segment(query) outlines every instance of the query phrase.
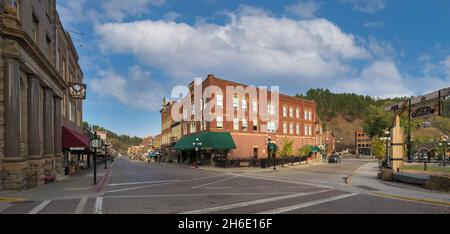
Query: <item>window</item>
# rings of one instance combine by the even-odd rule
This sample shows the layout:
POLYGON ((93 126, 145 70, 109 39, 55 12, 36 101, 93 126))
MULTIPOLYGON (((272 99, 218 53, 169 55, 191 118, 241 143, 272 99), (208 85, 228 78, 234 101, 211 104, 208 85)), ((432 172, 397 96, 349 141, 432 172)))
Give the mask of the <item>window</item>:
POLYGON ((313 120, 312 114, 312 111, 309 111, 309 120, 313 121, 311 120, 313 120))
POLYGON ((283 123, 283 133, 286 134, 287 134, 287 123, 283 123))
POLYGON ((253 119, 253 131, 258 131, 258 119, 254 118, 256 119, 253 119))
POLYGON ((18 19, 20 19, 20 4, 19 0, 12 0, 12 5, 16 10, 18 19))
POLYGON ((290 134, 294 134, 294 127, 293 123, 290 123, 290 134))
POLYGON ((216 126, 218 129, 222 129, 223 127, 223 116, 219 115, 221 116, 216 116, 216 126))
POLYGON ((296 126, 296 134, 299 135, 300 135, 300 126, 298 123, 296 126))
POLYGON ((257 101, 255 100, 253 100, 253 104, 252 109, 253 109, 253 113, 257 113, 258 111, 257 101))
POLYGON ((221 95, 216 95, 216 105, 220 107, 223 107, 223 96, 221 95))
POLYGON ((247 109, 247 101, 244 99, 242 99, 242 107, 243 111, 245 111, 246 113, 247 109))
POLYGON ((248 129, 248 124, 247 119, 243 119, 242 122, 242 129, 243 131, 247 131, 248 129))
POLYGON ((300 112, 299 108, 296 108, 296 118, 300 118, 300 112))
POLYGON ((275 124, 274 122, 270 121, 268 121, 267 124, 267 131, 270 132, 274 132, 276 131, 275 124))
POLYGON ((191 122, 191 126, 190 131, 192 133, 196 132, 196 122, 191 122))
POLYGON ((37 46, 38 45, 39 47, 39 21, 35 14, 33 12, 32 14, 32 22, 33 20, 32 29, 32 35, 33 39, 37 46))
POLYGON ((238 110, 239 104, 239 100, 237 96, 235 95, 233 98, 233 104, 234 110, 238 110))
POLYGON ((307 136, 308 134, 308 126, 306 125, 304 125, 304 135, 307 136))
POLYGON ((51 50, 51 40, 48 34, 46 36, 46 54, 48 59, 51 60, 51 55, 52 51, 51 50))
POLYGON ((236 118, 234 118, 233 121, 233 130, 238 131, 239 129, 239 120, 236 118))
POLYGON ((253 156, 256 160, 258 157, 258 147, 254 147, 253 150, 253 156))
POLYGON ((291 108, 293 107, 289 108, 290 116, 290 118, 293 118, 294 117, 293 108, 291 108))
POLYGON ((268 108, 268 114, 270 115, 274 115, 275 113, 275 109, 273 104, 271 103, 269 103, 268 106, 267 110, 268 108))
POLYGON ((283 106, 283 117, 287 117, 287 107, 283 106))
POLYGON ((307 120, 308 120, 308 115, 307 110, 304 110, 304 119, 307 120))

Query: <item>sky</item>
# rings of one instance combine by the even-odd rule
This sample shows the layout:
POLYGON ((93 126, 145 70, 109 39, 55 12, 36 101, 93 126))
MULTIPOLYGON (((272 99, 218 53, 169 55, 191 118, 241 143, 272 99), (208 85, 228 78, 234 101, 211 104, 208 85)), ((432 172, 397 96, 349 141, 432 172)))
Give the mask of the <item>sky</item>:
POLYGON ((186 85, 198 77, 205 79, 209 73, 221 78, 251 85, 280 86, 280 92, 290 95, 304 93, 311 88, 327 88, 336 93, 351 92, 381 98, 401 96, 416 96, 450 86, 450 0, 280 0, 117 0, 57 0, 57 9, 66 30, 70 31, 80 57, 80 64, 84 73, 84 81, 88 87, 87 98, 84 103, 84 120, 92 124, 101 125, 114 132, 142 137, 159 134, 161 126, 160 111, 163 97, 170 97, 172 89, 178 85, 186 85))

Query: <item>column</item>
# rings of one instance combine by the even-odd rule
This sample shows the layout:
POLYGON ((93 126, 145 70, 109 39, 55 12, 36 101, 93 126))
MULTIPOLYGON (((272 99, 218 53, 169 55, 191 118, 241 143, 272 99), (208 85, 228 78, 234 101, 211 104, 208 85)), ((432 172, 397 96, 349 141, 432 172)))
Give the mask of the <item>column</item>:
POLYGON ((53 113, 54 109, 53 98, 53 91, 47 87, 44 92, 44 131, 44 145, 44 155, 45 163, 44 168, 46 176, 51 176, 55 175, 54 149, 54 117, 53 113))
POLYGON ((28 130, 27 128, 28 136, 28 161, 29 171, 30 175, 36 175, 29 179, 30 186, 36 186, 42 183, 42 178, 44 175, 44 160, 41 154, 41 149, 40 140, 41 132, 40 127, 41 119, 40 115, 41 109, 41 91, 40 82, 39 78, 35 75, 28 75, 28 95, 27 108, 28 130))
POLYGON ((61 98, 57 96, 54 96, 54 147, 54 151, 56 168, 56 172, 59 174, 63 172, 63 162, 62 143, 62 120, 61 115, 62 117, 61 104, 61 98))
POLYGON ((4 121, 5 127, 3 136, 1 136, 4 140, 4 151, 3 168, 9 175, 3 180, 3 189, 12 190, 24 188, 26 181, 25 182, 26 175, 25 170, 27 166, 25 161, 20 154, 20 132, 21 126, 20 105, 20 65, 18 59, 12 57, 4 59, 4 121))

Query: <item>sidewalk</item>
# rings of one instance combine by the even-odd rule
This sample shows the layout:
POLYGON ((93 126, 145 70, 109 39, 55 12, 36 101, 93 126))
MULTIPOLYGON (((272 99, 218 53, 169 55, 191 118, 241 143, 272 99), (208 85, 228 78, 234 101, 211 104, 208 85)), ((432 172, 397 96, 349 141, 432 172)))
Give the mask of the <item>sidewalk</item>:
POLYGON ((429 190, 418 186, 400 183, 383 181, 377 178, 378 168, 378 161, 373 163, 368 163, 359 168, 351 177, 350 185, 353 187, 366 188, 370 188, 372 194, 381 196, 401 199, 418 201, 448 205, 450 205, 450 194, 429 190))
POLYGON ((60 177, 54 182, 25 190, 21 191, 0 191, 0 202, 9 202, 29 200, 37 201, 71 199, 87 197, 96 197, 102 193, 101 189, 107 181, 107 178, 111 171, 112 164, 108 163, 108 169, 104 170, 104 164, 98 165, 97 170, 97 185, 93 185, 93 179, 94 175, 92 167, 74 176, 69 177, 65 176, 60 177))

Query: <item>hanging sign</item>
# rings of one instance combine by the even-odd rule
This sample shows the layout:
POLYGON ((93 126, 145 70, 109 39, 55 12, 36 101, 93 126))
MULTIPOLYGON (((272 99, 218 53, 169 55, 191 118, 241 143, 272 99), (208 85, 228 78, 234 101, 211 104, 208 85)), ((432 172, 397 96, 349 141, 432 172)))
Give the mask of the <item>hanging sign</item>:
POLYGON ((86 84, 74 83, 69 83, 69 94, 71 98, 78 99, 85 99, 86 97, 86 88, 87 88, 86 84))

